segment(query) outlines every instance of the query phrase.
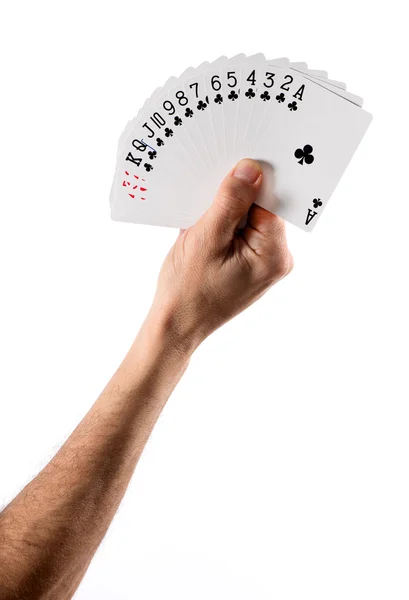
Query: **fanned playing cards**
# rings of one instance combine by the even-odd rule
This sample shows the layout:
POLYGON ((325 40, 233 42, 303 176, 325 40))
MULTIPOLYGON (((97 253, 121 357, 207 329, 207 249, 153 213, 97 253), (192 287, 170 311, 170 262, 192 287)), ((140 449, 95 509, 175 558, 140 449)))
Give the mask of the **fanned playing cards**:
POLYGON ((250 57, 242 54, 229 59, 223 56, 211 63, 206 62, 195 68, 189 68, 178 78, 172 77, 160 88, 156 89, 132 121, 128 123, 119 141, 116 169, 110 197, 112 220, 184 228, 192 226, 211 204, 221 180, 238 160, 245 157, 257 159, 263 167, 263 181, 258 204, 304 230, 312 231, 371 121, 371 115, 362 109, 362 99, 347 91, 344 83, 330 79, 325 71, 310 70, 306 63, 292 63, 286 58, 267 60, 261 53, 250 57))

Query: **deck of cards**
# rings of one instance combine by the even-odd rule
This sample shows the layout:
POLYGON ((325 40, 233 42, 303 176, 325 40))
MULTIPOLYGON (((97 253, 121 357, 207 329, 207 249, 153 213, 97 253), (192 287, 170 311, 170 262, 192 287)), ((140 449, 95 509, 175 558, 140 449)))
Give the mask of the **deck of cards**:
POLYGON ((110 196, 112 220, 119 221, 182 228, 192 226, 211 204, 222 179, 240 158, 254 158, 262 164, 263 182, 257 204, 306 231, 313 229, 371 122, 372 116, 362 109, 362 98, 347 91, 344 83, 330 79, 325 71, 310 70, 306 63, 294 63, 285 58, 268 60, 261 54, 250 56, 241 54, 229 59, 224 56, 211 63, 206 62, 195 68, 189 68, 178 77, 172 77, 147 100, 134 119, 128 123, 119 141, 116 170, 110 196))

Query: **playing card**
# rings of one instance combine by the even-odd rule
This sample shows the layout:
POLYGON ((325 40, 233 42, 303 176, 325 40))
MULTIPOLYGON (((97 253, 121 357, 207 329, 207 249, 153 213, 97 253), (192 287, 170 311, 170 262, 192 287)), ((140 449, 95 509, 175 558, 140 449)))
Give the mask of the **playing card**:
POLYGON ((128 133, 118 160, 118 164, 111 193, 111 208, 113 218, 121 220, 133 220, 137 213, 144 222, 153 224, 163 219, 167 212, 166 198, 171 194, 182 195, 192 182, 197 185, 202 174, 197 170, 188 146, 181 144, 178 132, 185 118, 184 113, 188 108, 178 91, 177 86, 151 105, 142 119, 133 123, 128 133), (161 199, 162 203, 159 208, 154 198, 161 199), (180 187, 175 183, 180 178, 180 187), (184 182, 182 187, 182 175, 184 182))
MULTIPOLYGON (((266 62, 264 55, 260 54, 251 57, 243 63, 240 72, 240 94, 238 102, 237 123, 237 131, 235 136, 232 160, 236 161, 237 157, 243 156, 245 139, 249 130, 254 131, 258 124, 261 120, 263 115, 261 110, 257 112, 254 111, 255 99, 259 92, 259 83, 258 74, 264 69, 266 62)), ((274 61, 274 64, 285 66, 289 64, 289 59, 285 58, 279 58, 274 61)))
POLYGON ((118 144, 117 163, 110 197, 112 218, 116 220, 184 228, 193 225, 211 203, 223 176, 240 158, 248 156, 259 160, 263 168, 263 183, 257 203, 308 232, 313 229, 371 121, 371 115, 362 109, 362 99, 346 90, 345 83, 329 79, 327 71, 308 69, 307 63, 290 62, 288 58, 268 60, 261 53, 248 57, 242 54, 230 58, 222 57, 210 63, 204 62, 196 68, 189 67, 178 77, 171 77, 148 98, 133 120, 128 122, 118 144))
POLYGON ((283 70, 276 81, 279 91, 285 97, 280 101, 272 104, 268 116, 270 124, 249 153, 251 157, 261 161, 263 165, 264 179, 260 197, 257 203, 296 225, 308 231, 312 230, 370 123, 372 116, 350 102, 345 102, 343 98, 333 93, 328 94, 325 88, 307 78, 294 76, 291 82, 283 70), (268 158, 274 156, 274 161, 268 158))
POLYGON ((221 66, 217 61, 211 65, 206 74, 206 79, 205 83, 209 102, 210 113, 217 147, 217 157, 215 163, 216 166, 220 164, 220 161, 224 161, 228 152, 226 148, 228 141, 226 131, 224 104, 225 99, 222 90, 223 81, 228 77, 229 72, 233 73, 236 65, 240 65, 247 57, 243 54, 232 57, 221 66))

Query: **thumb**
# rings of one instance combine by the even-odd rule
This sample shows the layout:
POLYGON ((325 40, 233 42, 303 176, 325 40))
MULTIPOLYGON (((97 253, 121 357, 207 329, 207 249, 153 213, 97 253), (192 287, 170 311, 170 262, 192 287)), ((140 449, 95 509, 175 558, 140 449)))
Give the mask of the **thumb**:
POLYGON ((212 205, 201 219, 207 228, 211 229, 216 235, 218 240, 227 242, 231 240, 242 218, 246 216, 251 206, 256 200, 261 183, 262 175, 262 169, 259 163, 251 159, 241 159, 225 178, 221 184, 212 205))

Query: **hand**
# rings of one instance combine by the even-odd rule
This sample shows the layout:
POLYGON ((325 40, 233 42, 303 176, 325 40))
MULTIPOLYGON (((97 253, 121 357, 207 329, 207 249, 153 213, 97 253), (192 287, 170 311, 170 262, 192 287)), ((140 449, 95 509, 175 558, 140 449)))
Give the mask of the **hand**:
POLYGON ((293 258, 287 247, 284 223, 279 217, 254 204, 258 195, 262 178, 262 169, 256 161, 245 159, 237 164, 223 181, 212 205, 194 226, 181 232, 165 260, 159 276, 157 290, 149 318, 162 318, 177 340, 192 350, 213 331, 257 300, 275 283, 287 275, 293 267, 293 258), (239 229, 240 222, 247 216, 247 223, 244 229, 239 229))

